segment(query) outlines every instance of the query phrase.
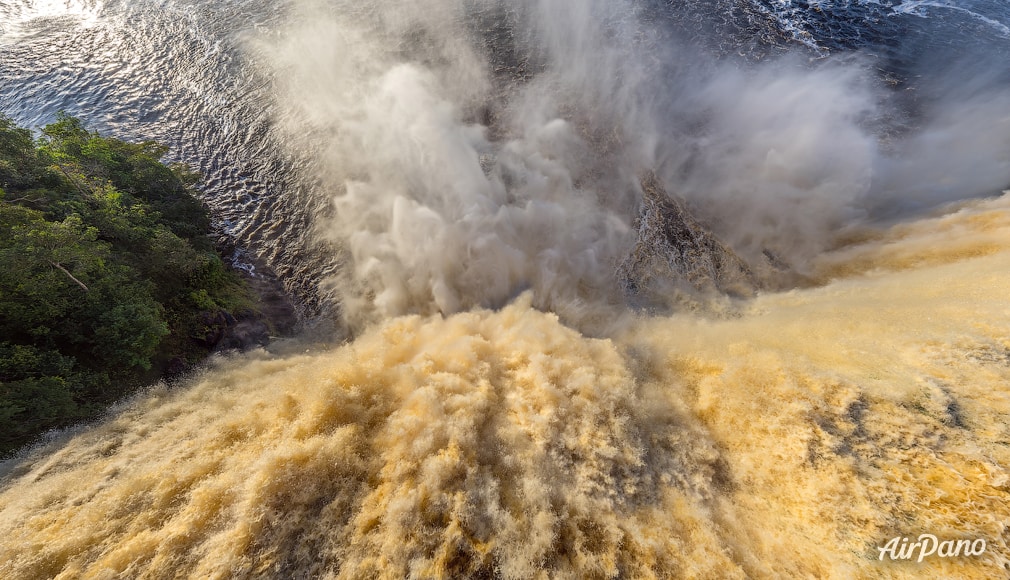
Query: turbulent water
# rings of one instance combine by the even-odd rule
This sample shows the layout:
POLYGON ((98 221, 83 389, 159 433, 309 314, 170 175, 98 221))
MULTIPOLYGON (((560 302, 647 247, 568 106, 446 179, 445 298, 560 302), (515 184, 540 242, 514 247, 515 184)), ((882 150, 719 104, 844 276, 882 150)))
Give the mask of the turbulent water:
POLYGON ((1010 197, 1000 195, 1010 184, 1010 9, 980 0, 810 2, 766 1, 497 0, 61 1, 0 0, 0 110, 29 126, 45 123, 61 108, 118 137, 160 139, 207 176, 203 191, 223 233, 245 248, 237 262, 274 270, 310 317, 334 320, 354 339, 338 347, 294 341, 263 352, 222 358, 181 387, 154 386, 96 424, 58 435, 0 466, 0 576, 7 578, 288 578, 1009 577, 1010 561, 1010 197), (647 264, 717 263, 703 249, 722 250, 751 289, 726 295, 670 276, 645 298, 620 274, 647 264), (984 554, 894 561, 878 550, 894 537, 985 540, 984 554), (692 213, 676 244, 648 230, 664 207, 692 213))

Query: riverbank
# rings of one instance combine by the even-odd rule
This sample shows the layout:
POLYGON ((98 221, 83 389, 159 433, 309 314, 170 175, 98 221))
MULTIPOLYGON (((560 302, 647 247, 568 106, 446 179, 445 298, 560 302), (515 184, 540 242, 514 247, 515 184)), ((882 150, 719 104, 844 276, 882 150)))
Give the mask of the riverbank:
POLYGON ((62 116, 42 129, 40 138, 0 117, 0 455, 8 455, 46 431, 98 418, 109 406, 147 384, 185 374, 214 352, 254 347, 294 330, 297 318, 278 282, 268 274, 243 272, 227 262, 221 252, 232 251, 213 240, 210 214, 194 188, 200 178, 182 166, 166 166, 159 161, 167 149, 153 142, 131 143, 100 136, 72 117, 62 116))

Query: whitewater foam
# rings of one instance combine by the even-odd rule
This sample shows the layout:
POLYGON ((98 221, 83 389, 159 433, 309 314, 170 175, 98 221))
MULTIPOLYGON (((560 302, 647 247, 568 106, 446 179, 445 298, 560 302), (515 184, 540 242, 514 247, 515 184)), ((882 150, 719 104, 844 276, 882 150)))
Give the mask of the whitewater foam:
MULTIPOLYGON (((319 186, 288 208, 343 267, 323 287, 360 336, 348 345, 295 355, 256 353, 224 360, 180 388, 154 388, 101 423, 9 461, 0 491, 0 575, 6 578, 526 577, 994 577, 1008 569, 1010 380, 1010 202, 1005 196, 918 220, 925 207, 996 192, 1010 181, 1005 90, 973 84, 958 98, 938 98, 923 106, 919 124, 884 141, 878 132, 892 105, 861 59, 777 60, 743 69, 682 50, 631 1, 533 2, 501 19, 499 2, 303 0, 286 5, 284 24, 248 41, 247 49, 272 81, 274 120, 319 186), (627 309, 618 282, 620 265, 642 246, 691 250, 635 231, 644 200, 638 178, 651 169, 688 218, 699 239, 750 285, 749 266, 771 255, 795 276, 786 290, 743 300, 719 297, 721 310, 650 317, 627 309), (881 562, 877 550, 891 538, 985 538, 987 550, 978 558, 881 562), (907 221, 884 231, 870 226, 881 214, 907 221)), ((667 260, 671 277, 719 268, 701 249, 690 264, 667 260)))
POLYGON ((1010 282, 1010 201, 1005 197, 877 235, 825 259, 823 286, 758 297, 739 317, 720 320, 689 315, 642 319, 612 339, 589 339, 531 307, 529 294, 500 310, 397 318, 330 352, 274 358, 263 354, 227 360, 178 391, 156 390, 104 423, 51 450, 26 455, 9 471, 0 499, 0 571, 6 578, 315 577, 761 577, 995 577, 1010 564, 1004 531, 1010 523, 1007 418, 1010 414, 1010 314, 1005 305, 1010 282), (979 558, 880 562, 876 548, 896 535, 986 538, 987 551, 979 558))

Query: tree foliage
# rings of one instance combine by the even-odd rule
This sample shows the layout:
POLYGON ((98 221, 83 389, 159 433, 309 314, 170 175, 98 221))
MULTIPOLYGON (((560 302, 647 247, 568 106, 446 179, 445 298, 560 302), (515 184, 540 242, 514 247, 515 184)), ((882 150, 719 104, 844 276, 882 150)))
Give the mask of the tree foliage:
POLYGON ((133 144, 101 136, 86 129, 78 119, 63 115, 42 130, 40 138, 0 116, 0 454, 11 451, 42 431, 94 416, 112 402, 155 374, 171 358, 195 359, 206 354, 189 338, 199 334, 207 313, 248 304, 248 293, 239 277, 225 267, 208 237, 210 222, 206 209, 192 192, 194 175, 181 167, 169 167, 159 162, 166 148, 151 142, 133 144))

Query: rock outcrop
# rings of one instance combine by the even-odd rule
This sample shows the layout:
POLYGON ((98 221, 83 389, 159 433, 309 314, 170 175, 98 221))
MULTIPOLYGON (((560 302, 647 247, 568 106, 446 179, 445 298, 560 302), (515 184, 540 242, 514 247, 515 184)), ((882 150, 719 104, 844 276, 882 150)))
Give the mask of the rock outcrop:
POLYGON ((618 279, 628 299, 636 304, 643 305, 668 302, 674 294, 719 293, 734 296, 750 296, 760 287, 757 278, 745 262, 693 217, 687 209, 685 202, 667 193, 655 175, 650 172, 641 179, 643 206, 636 223, 639 232, 637 241, 632 251, 618 268, 618 279))

